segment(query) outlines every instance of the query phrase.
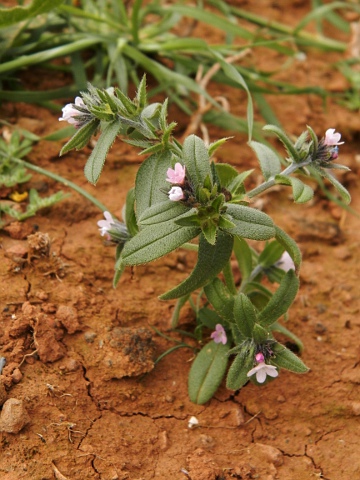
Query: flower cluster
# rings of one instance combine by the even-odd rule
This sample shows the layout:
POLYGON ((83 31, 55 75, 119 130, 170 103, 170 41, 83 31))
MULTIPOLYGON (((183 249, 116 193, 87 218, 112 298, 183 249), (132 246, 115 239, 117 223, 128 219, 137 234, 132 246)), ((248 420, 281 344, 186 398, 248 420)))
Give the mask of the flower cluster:
POLYGON ((185 166, 183 166, 178 161, 175 165, 174 169, 170 168, 167 171, 167 176, 166 181, 173 185, 168 194, 170 200, 176 202, 184 199, 185 197, 183 189, 181 186, 184 185, 186 176, 186 170, 185 166))
POLYGON ((331 168, 330 162, 337 159, 339 154, 339 145, 345 144, 344 142, 340 142, 341 134, 337 132, 332 127, 325 132, 325 136, 320 140, 318 149, 317 154, 317 159, 320 166, 323 167, 331 168))
POLYGON ((75 99, 75 103, 71 103, 66 105, 62 110, 63 114, 59 119, 59 121, 66 121, 70 124, 75 126, 75 128, 79 128, 86 123, 92 119, 91 115, 86 105, 81 97, 77 96, 75 99))
POLYGON ((125 224, 113 218, 111 214, 107 210, 104 213, 105 220, 101 220, 97 222, 100 232, 101 236, 104 236, 106 240, 113 242, 117 244, 124 244, 130 237, 129 233, 125 224))

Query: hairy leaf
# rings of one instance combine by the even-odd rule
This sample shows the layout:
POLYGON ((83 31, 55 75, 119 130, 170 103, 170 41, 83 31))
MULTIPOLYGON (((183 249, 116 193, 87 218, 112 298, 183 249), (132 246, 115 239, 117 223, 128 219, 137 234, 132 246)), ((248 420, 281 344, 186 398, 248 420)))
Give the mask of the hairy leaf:
POLYGON ((240 237, 256 240, 266 240, 274 237, 275 233, 274 225, 270 217, 264 213, 253 208, 244 206, 227 203, 226 205, 227 209, 226 213, 231 216, 231 221, 236 225, 235 228, 229 229, 228 232, 233 235, 237 235, 240 237))
POLYGON ((160 299, 166 300, 178 298, 197 289, 202 287, 208 283, 221 272, 231 256, 233 244, 233 238, 229 235, 222 232, 219 232, 215 246, 208 243, 203 234, 200 235, 198 255, 198 260, 196 265, 190 276, 179 285, 166 293, 160 296, 160 299))
POLYGON ((201 229, 194 227, 183 227, 171 222, 165 222, 158 224, 144 227, 135 237, 126 242, 122 255, 125 265, 137 265, 150 262, 163 256, 178 248, 185 243, 196 237, 199 233, 201 229))
POLYGON ((105 162, 106 157, 110 148, 115 140, 120 130, 121 126, 117 120, 115 120, 104 127, 98 140, 85 166, 84 170, 85 176, 90 183, 96 184, 99 178, 105 162))
POLYGON ((284 276, 278 288, 273 295, 264 309, 259 314, 258 321, 263 326, 270 326, 281 316, 285 314, 295 299, 299 286, 299 280, 294 271, 295 270, 289 270, 284 276))
POLYGON ((218 388, 225 374, 228 362, 227 352, 230 350, 228 344, 216 343, 213 341, 204 346, 195 359, 191 367, 188 380, 188 387, 190 400, 197 404, 203 404, 210 400, 218 388))

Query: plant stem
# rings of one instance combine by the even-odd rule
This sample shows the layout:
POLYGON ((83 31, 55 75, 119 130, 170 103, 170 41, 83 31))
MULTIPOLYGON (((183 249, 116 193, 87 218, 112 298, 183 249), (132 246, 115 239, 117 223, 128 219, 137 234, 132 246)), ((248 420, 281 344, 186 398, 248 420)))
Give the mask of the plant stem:
MULTIPOLYGON (((36 172, 46 176, 74 190, 92 203, 103 212, 109 209, 98 200, 89 193, 74 183, 56 174, 37 166, 30 163, 26 161, 15 157, 11 157, 11 160, 18 164, 23 166, 30 170, 32 170, 36 172)), ((0 155, 5 156, 1 152, 0 155)))
MULTIPOLYGON (((247 197, 252 198, 262 193, 276 184, 275 177, 271 177, 265 182, 251 190, 252 191, 247 192, 247 197)), ((311 162, 311 158, 309 157, 302 162, 298 163, 294 162, 281 172, 281 176, 289 176, 297 170, 306 166, 311 162)))
POLYGON ((237 294, 237 291, 235 283, 231 265, 230 260, 229 260, 222 271, 224 276, 225 282, 226 285, 231 293, 235 295, 237 294))

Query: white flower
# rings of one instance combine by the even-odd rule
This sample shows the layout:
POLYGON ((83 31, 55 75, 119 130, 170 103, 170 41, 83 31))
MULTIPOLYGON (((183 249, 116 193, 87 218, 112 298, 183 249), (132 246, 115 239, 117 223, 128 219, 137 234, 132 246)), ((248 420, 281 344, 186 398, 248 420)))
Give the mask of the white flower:
POLYGON ((194 416, 192 416, 189 420, 188 424, 188 428, 190 429, 199 424, 199 423, 198 419, 194 416))
POLYGON ((275 366, 269 365, 264 362, 260 362, 257 366, 252 369, 247 373, 247 377, 251 377, 252 375, 256 374, 256 379, 258 383, 264 383, 267 375, 274 378, 278 376, 278 371, 277 371, 275 366))
POLYGON ((286 272, 287 272, 291 269, 295 270, 295 265, 291 257, 287 251, 285 251, 282 255, 280 259, 276 262, 275 266, 281 269, 286 272))
POLYGON ((182 187, 172 187, 168 194, 171 201, 179 201, 183 199, 184 198, 184 194, 182 189, 180 188, 182 187))
POLYGON ((104 214, 105 220, 101 220, 97 222, 101 235, 102 236, 104 236, 108 237, 108 231, 113 227, 114 227, 115 222, 111 214, 107 211, 105 211, 104 214))
POLYGON ((335 129, 328 129, 325 133, 325 135, 324 144, 328 146, 335 146, 339 145, 344 144, 344 142, 340 142, 341 134, 336 132, 335 133, 335 129))
POLYGON ((87 108, 86 107, 81 97, 76 97, 75 100, 75 104, 68 104, 62 109, 63 115, 62 113, 62 117, 59 118, 59 121, 66 121, 71 124, 77 127, 79 124, 78 120, 74 117, 81 115, 81 112, 73 106, 75 106, 85 108, 87 108))

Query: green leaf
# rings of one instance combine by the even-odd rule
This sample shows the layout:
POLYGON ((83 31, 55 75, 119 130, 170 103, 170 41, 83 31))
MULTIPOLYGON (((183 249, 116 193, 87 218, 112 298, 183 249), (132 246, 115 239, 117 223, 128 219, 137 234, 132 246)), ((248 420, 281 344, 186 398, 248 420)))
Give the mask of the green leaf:
POLYGON ((351 196, 347 189, 330 173, 330 172, 322 170, 322 175, 330 181, 342 198, 342 199, 347 206, 351 201, 351 196))
POLYGON ((265 326, 269 326, 274 323, 281 316, 286 313, 296 297, 299 286, 299 279, 295 274, 294 270, 289 270, 284 276, 278 288, 273 295, 264 309, 259 314, 258 320, 261 325, 265 326))
POLYGON ((263 130, 268 131, 270 131, 277 135, 277 136, 283 144, 285 147, 292 160, 298 163, 300 160, 299 155, 294 146, 293 143, 285 133, 282 129, 275 125, 267 125, 263 127, 263 130))
POLYGON ((202 225, 202 233, 204 236, 207 242, 212 245, 216 245, 215 244, 217 240, 217 228, 215 224, 210 221, 202 225))
POLYGON ((255 152, 260 163, 261 170, 265 180, 269 180, 269 178, 273 177, 282 171, 281 164, 278 155, 268 146, 255 141, 250 141, 249 145, 255 152))
POLYGON ((197 404, 204 404, 212 398, 219 386, 225 374, 228 362, 227 352, 229 351, 229 346, 212 341, 204 346, 195 359, 192 365, 189 373, 188 384, 189 396, 191 401, 197 404))
POLYGON ((178 299, 175 305, 171 320, 171 328, 174 329, 177 327, 179 321, 180 313, 181 309, 189 299, 190 298, 190 294, 188 294, 178 299))
POLYGON ((295 343, 301 353, 304 349, 304 347, 303 343, 298 336, 278 322, 275 322, 271 327, 271 331, 274 332, 274 331, 280 333, 285 336, 286 336, 294 343, 295 343))
POLYGON ((164 222, 159 224, 147 226, 140 230, 138 234, 126 243, 123 252, 123 260, 126 265, 137 265, 150 262, 163 256, 178 248, 185 243, 196 237, 200 233, 200 229, 196 227, 183 227, 171 222, 164 222))
POLYGON ((254 350, 245 354, 241 353, 236 356, 232 364, 229 369, 226 382, 226 387, 231 390, 237 390, 241 388, 249 381, 249 377, 247 377, 247 373, 253 368, 254 360, 254 350))
POLYGON ((198 255, 198 260, 196 265, 190 276, 179 285, 166 293, 160 296, 160 299, 166 300, 178 298, 206 285, 208 283, 221 272, 231 256, 233 244, 233 238, 229 235, 219 231, 215 245, 212 245, 208 243, 203 234, 200 235, 198 255))
POLYGON ((127 192, 125 207, 123 217, 128 230, 131 236, 135 236, 138 232, 138 227, 136 219, 135 210, 135 191, 133 187, 127 192))
POLYGON ((60 157, 66 153, 74 148, 78 150, 86 146, 89 141, 91 137, 97 130, 100 122, 96 119, 93 119, 87 123, 82 127, 78 129, 71 139, 63 146, 60 152, 60 157))
POLYGON ((234 252, 242 277, 242 282, 249 277, 253 269, 252 253, 251 249, 248 244, 243 238, 236 236, 234 239, 234 252))
POLYGON ((232 166, 228 164, 224 163, 218 163, 216 164, 215 165, 216 173, 220 182, 221 187, 227 188, 230 184, 238 175, 238 173, 236 169, 232 166))
POLYGON ((294 262, 296 270, 297 275, 301 264, 302 257, 301 252, 296 242, 284 231, 279 227, 275 225, 275 237, 278 242, 283 246, 285 250, 287 250, 291 257, 294 262))
POLYGON ((219 278, 215 278, 204 287, 204 292, 206 296, 209 301, 221 318, 230 323, 233 322, 233 313, 234 297, 229 290, 219 278))
POLYGON ((266 329, 261 325, 259 323, 255 323, 254 326, 252 334, 253 339, 256 344, 262 344, 266 342, 270 339, 271 339, 271 335, 270 331, 266 329))
POLYGON ((272 364, 280 368, 283 368, 296 373, 304 373, 308 372, 309 368, 304 364, 300 358, 288 349, 279 343, 274 343, 271 348, 275 356, 271 358, 271 364, 272 364))
POLYGON ((266 240, 274 237, 275 233, 274 225, 270 217, 264 213, 253 208, 235 204, 225 203, 227 208, 226 213, 232 217, 231 220, 237 227, 227 230, 230 234, 254 240, 266 240))
POLYGON ((136 209, 137 216, 139 219, 148 208, 157 203, 162 203, 166 197, 163 191, 168 191, 169 187, 169 183, 166 180, 166 174, 167 170, 171 164, 171 154, 168 150, 156 153, 147 158, 141 165, 137 173, 135 185, 136 209))
POLYGON ((6 27, 15 23, 21 22, 34 17, 41 14, 52 10, 62 4, 66 0, 33 0, 33 2, 25 7, 21 6, 16 6, 12 8, 0 8, 0 27, 6 27))
POLYGON ((211 330, 215 330, 216 325, 218 324, 222 324, 223 323, 222 319, 215 311, 210 309, 206 307, 204 307, 199 310, 198 315, 198 320, 199 320, 201 324, 205 326, 211 330))
POLYGON ((284 251, 284 246, 275 240, 266 245, 264 249, 259 256, 258 262, 263 268, 267 268, 273 266, 280 258, 284 251))
POLYGON ((186 170, 195 188, 196 189, 202 186, 207 176, 211 177, 210 161, 207 149, 202 139, 194 135, 190 135, 185 140, 183 146, 183 161, 186 167, 186 170))
POLYGON ((89 182, 95 185, 99 178, 105 162, 106 157, 110 148, 114 142, 119 132, 121 125, 117 119, 104 127, 88 160, 85 166, 84 171, 85 176, 89 182))
POLYGON ((234 307, 234 317, 238 327, 240 331, 245 337, 252 338, 253 329, 257 320, 257 315, 254 306, 246 295, 240 292, 235 298, 234 307))
POLYGON ((229 78, 234 81, 244 89, 247 94, 248 101, 247 110, 247 117, 248 137, 248 141, 251 141, 253 130, 254 115, 253 114, 253 103, 250 91, 246 82, 243 77, 235 67, 231 64, 226 61, 219 52, 212 50, 212 52, 217 60, 220 64, 225 74, 229 78))
POLYGON ((305 203, 313 198, 314 193, 311 187, 305 184, 300 180, 298 178, 281 175, 275 175, 275 182, 278 184, 287 185, 291 185, 293 192, 293 196, 295 203, 305 203))
POLYGON ((167 200, 166 201, 159 203, 153 205, 144 211, 138 219, 140 225, 147 225, 159 223, 171 220, 185 213, 189 210, 186 206, 180 203, 167 200))

